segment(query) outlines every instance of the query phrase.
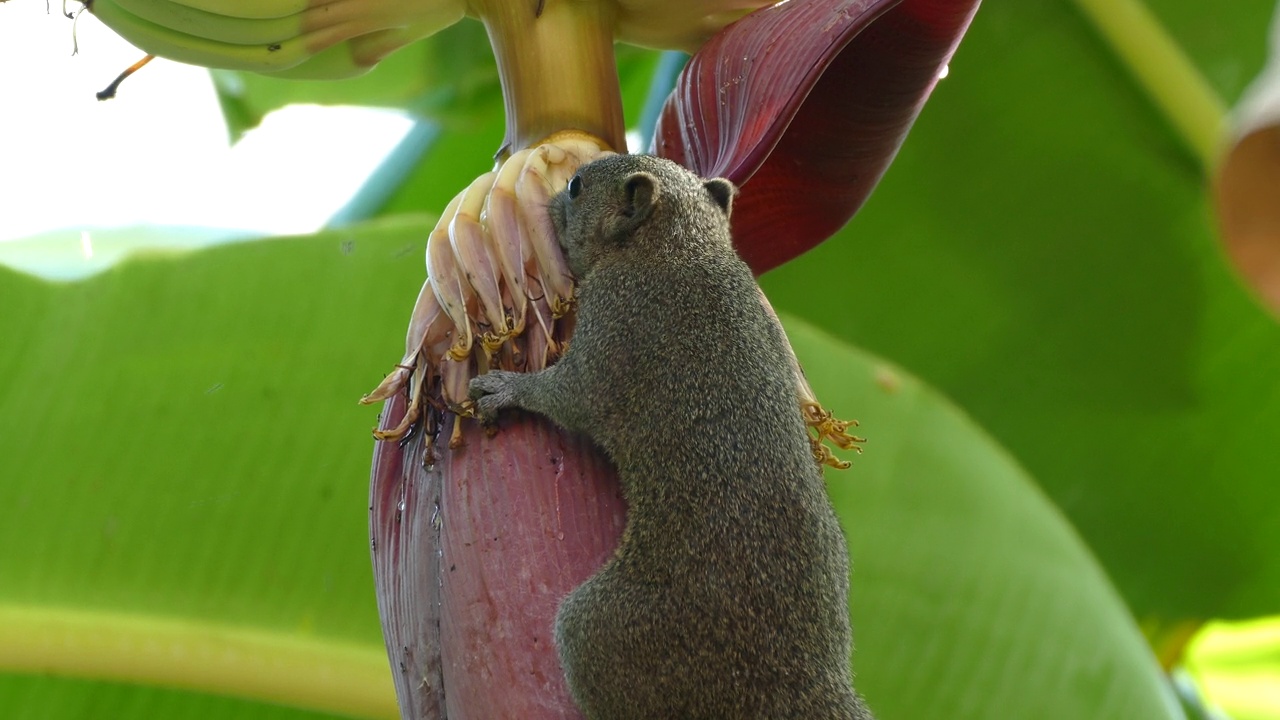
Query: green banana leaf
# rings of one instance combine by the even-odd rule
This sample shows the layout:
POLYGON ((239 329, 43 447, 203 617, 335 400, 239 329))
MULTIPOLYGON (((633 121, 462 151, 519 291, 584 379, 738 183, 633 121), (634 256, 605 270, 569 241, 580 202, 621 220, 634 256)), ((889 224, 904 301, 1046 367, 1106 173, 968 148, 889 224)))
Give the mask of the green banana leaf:
MULTIPOLYGON (((858 682, 886 717, 924 717, 934 696, 960 717, 1175 717, 1113 596, 1054 511, 1036 500, 1030 477, 1075 527, 1158 647, 1181 652, 1179 630, 1210 617, 1244 617, 1280 611, 1280 470, 1272 452, 1280 433, 1275 375, 1280 333, 1225 267, 1204 192, 1205 170, 1075 3, 989 0, 880 188, 841 236, 763 279, 777 307, 828 332, 807 345, 810 330, 789 322, 810 375, 823 376, 826 358, 850 358, 834 380, 814 380, 826 403, 865 422, 869 453, 832 483, 853 545, 858 682), (1004 568, 1011 548, 1035 548, 1064 561, 1034 569, 1028 561, 967 590, 934 627, 911 622, 910 595, 892 589, 907 566, 938 587, 988 567, 1004 568), (1096 671, 1095 656, 1122 667, 1127 693, 1107 709, 1083 711, 1106 678, 1083 683, 1082 696, 1044 710, 1036 703, 1068 691, 1066 675, 1043 675, 1040 663, 1077 661, 1096 671), (1061 564, 1087 612, 1082 620, 1054 604, 992 615, 963 615, 1015 587, 1052 588, 1061 564), (924 396, 925 423, 876 393, 850 394, 876 362, 852 347, 861 346, 922 376, 935 392, 893 370, 880 379, 924 396), (881 417, 929 431, 896 439, 943 444, 956 467, 928 461, 885 469, 881 417), (923 540, 901 524, 886 536, 863 506, 907 522, 937 519, 923 540), (1049 657, 1037 649, 1081 634, 1095 655, 1049 657), (976 475, 933 495, 914 484, 958 468, 976 475), (1022 533, 1004 541, 985 527, 1004 524, 1022 533), (939 391, 960 405, 977 424, 947 410, 939 391), (1027 516, 988 518, 990 503, 1027 516), (939 535, 956 557, 938 560, 939 535), (942 694, 919 688, 944 677, 942 694)), ((407 219, 320 236, 141 260, 85 282, 56 286, 0 271, 0 501, 6 509, 0 532, 0 706, 8 717, 330 717, 274 705, 307 697, 307 682, 269 691, 220 686, 194 671, 189 682, 109 672, 70 679, 9 641, 83 628, 87 618, 120 629, 152 626, 157 638, 181 637, 172 655, 248 631, 263 656, 300 645, 358 678, 383 668, 365 549, 363 509, 372 413, 348 405, 379 379, 394 356, 421 276, 422 223, 407 219), (258 700, 227 699, 202 692, 231 692, 258 700)), ((1211 7, 1186 0, 1153 0, 1149 5, 1227 105, 1261 65, 1270 0, 1245 0, 1211 7)), ((494 95, 474 93, 383 212, 434 210, 488 164, 503 131, 494 95)), ((284 101, 375 102, 421 110, 424 97, 450 88, 404 91, 398 71, 380 88, 247 83, 237 89, 241 128, 284 101)), ((1276 642, 1246 658, 1210 653, 1193 669, 1273 667, 1276 642)), ((392 717, 373 701, 354 707, 322 706, 355 717, 392 717)), ((1242 709, 1239 719, 1280 717, 1265 699, 1242 709)), ((627 80, 628 118, 637 118, 639 73, 627 80)), ((924 586, 927 600, 955 593, 924 586)))
MULTIPOLYGON (((1187 628, 1209 618, 1280 614, 1280 469, 1269 451, 1280 438, 1280 403, 1269 390, 1280 347, 1280 331, 1243 289, 1222 259, 1205 190, 1207 170, 1174 130, 1169 116, 1149 99, 1147 83, 1131 75, 1113 42, 1102 37, 1079 2, 1034 1, 983 5, 951 67, 869 203, 838 237, 762 278, 777 306, 921 373, 972 413, 1025 465, 1087 540, 1158 647, 1176 659, 1187 628)), ((1224 104, 1234 101, 1263 62, 1271 0, 1247 0, 1211 8, 1188 0, 1158 0, 1147 5, 1224 104)), ((384 207, 385 214, 442 206, 463 183, 489 166, 481 150, 500 142, 501 118, 446 134, 384 207), (439 168, 458 168, 453 182, 439 168)))
MULTIPOLYGON (((1023 463, 1089 543, 1143 625, 1155 631, 1211 617, 1246 617, 1280 612, 1280 406, 1280 327, 1247 293, 1225 264, 1206 195, 1206 173, 1158 110, 1073 4, 1041 1, 984 5, 937 91, 872 200, 839 236, 763 279, 776 305, 911 369, 956 400, 1023 463)), ((1164 0, 1153 5, 1221 96, 1232 101, 1262 64, 1271 0, 1252 0, 1213 7, 1164 0)))
MULTIPOLYGON (((0 703, 8 717, 215 718, 394 718, 394 701, 375 608, 366 534, 367 482, 374 412, 354 403, 383 373, 402 337, 405 309, 421 285, 421 246, 430 218, 409 216, 317 235, 139 256, 79 282, 52 282, 0 269, 0 373, 0 505, 8 509, 0 533, 0 703)), ((1162 675, 1118 596, 1079 538, 1009 455, 942 397, 902 371, 798 320, 786 321, 816 388, 833 407, 857 413, 869 438, 867 454, 829 480, 855 557, 853 606, 860 686, 885 718, 929 718, 1179 718, 1162 675)), ((67 243, 68 264, 79 249, 67 243)))
MULTIPOLYGON (((1211 617, 1249 617, 1280 612, 1280 469, 1270 449, 1280 440, 1280 405, 1272 378, 1280 352, 1280 331, 1242 287, 1222 258, 1206 191, 1209 161, 1177 134, 1170 112, 1151 101, 1152 80, 1133 76, 1123 56, 1125 38, 1106 38, 1090 18, 1145 7, 1140 1, 1031 0, 986 3, 896 161, 861 213, 834 239, 762 279, 777 306, 918 372, 969 411, 1026 467, 1084 536, 1163 655, 1178 657, 1189 628, 1211 617)), ((1211 6, 1189 0, 1151 0, 1146 6, 1225 108, 1233 103, 1263 63, 1272 0, 1247 0, 1211 6)), ((488 168, 488 153, 501 141, 501 118, 494 112, 488 122, 452 129, 390 197, 383 213, 440 208, 467 180, 488 168)), ((263 85, 264 105, 285 101, 263 85)), ((1171 78, 1178 93, 1194 85, 1171 78)))
POLYGON ((784 325, 815 389, 829 407, 856 410, 867 447, 849 471, 828 471, 828 486, 848 535, 853 563, 851 600, 858 686, 880 718, 1180 718, 1159 670, 1120 599, 1075 532, 1013 459, 936 391, 897 368, 785 314, 784 325))

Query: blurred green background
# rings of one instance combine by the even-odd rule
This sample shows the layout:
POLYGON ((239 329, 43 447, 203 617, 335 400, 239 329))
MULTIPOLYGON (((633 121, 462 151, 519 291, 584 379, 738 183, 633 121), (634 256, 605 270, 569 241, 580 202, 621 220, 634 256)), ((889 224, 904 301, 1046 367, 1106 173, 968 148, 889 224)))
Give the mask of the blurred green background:
MULTIPOLYGON (((1206 191, 1208 171, 1077 6, 1061 0, 988 1, 888 173, 862 211, 836 238, 762 278, 825 405, 862 422, 868 451, 828 481, 851 542, 859 685, 881 718, 1210 718, 1204 702, 1239 720, 1280 719, 1280 545, 1280 329, 1225 265, 1206 191)), ((422 124, 323 233, 190 249, 200 230, 115 232, 128 258, 85 280, 57 283, 0 266, 0 708, 2 718, 244 718, 395 717, 368 561, 365 500, 375 411, 354 404, 400 356, 404 327, 425 273, 421 254, 436 212, 490 162, 504 129, 496 72, 481 26, 470 20, 394 56, 367 77, 310 84, 215 72, 228 127, 238 135, 287 102, 379 105, 411 111, 422 124)), ((1268 0, 1209 6, 1184 0, 1150 0, 1147 5, 1228 106, 1264 63, 1268 0)), ((619 49, 628 124, 639 126, 661 59, 649 51, 619 49)), ((0 265, 46 267, 81 251, 72 235, 0 244, 0 265)))

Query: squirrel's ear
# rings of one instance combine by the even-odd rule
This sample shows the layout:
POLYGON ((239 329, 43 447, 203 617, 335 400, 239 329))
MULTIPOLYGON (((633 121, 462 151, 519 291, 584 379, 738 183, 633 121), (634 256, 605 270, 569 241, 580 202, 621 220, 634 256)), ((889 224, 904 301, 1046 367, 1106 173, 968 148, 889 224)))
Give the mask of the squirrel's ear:
POLYGON ((727 217, 730 215, 732 202, 733 198, 737 191, 737 189, 732 182, 723 178, 716 178, 704 181, 704 186, 711 196, 718 206, 719 205, 727 217))
POLYGON ((624 183, 624 201, 623 214, 630 219, 629 224, 633 227, 637 226, 646 219, 652 210, 658 193, 659 180, 654 176, 645 172, 637 172, 628 176, 624 183))

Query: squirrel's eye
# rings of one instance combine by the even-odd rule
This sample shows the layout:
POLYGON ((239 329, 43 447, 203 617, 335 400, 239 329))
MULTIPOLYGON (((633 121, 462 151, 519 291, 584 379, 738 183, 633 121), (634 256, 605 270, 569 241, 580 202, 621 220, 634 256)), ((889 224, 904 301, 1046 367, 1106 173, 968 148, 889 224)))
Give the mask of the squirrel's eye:
POLYGON ((578 197, 582 188, 582 182, 579 175, 575 175, 570 180, 567 187, 569 198, 574 199, 578 197))

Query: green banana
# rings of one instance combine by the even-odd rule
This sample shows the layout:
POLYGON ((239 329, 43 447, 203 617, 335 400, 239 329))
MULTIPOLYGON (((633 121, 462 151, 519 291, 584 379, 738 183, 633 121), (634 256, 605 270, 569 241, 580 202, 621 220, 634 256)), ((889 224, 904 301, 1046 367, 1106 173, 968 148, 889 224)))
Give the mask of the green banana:
POLYGON ((277 18, 259 19, 217 14, 168 0, 113 0, 121 9, 139 18, 178 33, 235 45, 269 45, 283 42, 302 35, 303 17, 301 13, 277 18))
POLYGON ((284 69, 268 71, 259 71, 260 74, 272 77, 297 80, 332 80, 358 76, 367 72, 373 67, 370 63, 356 62, 353 48, 350 41, 344 41, 311 56, 301 63, 284 69))
POLYGON ((95 0, 89 7, 94 14, 121 36, 147 53, 190 64, 220 68, 263 72, 282 71, 300 64, 313 55, 307 36, 294 37, 279 43, 251 45, 227 43, 182 33, 139 17, 121 7, 115 0, 95 0))
MULTIPOLYGON (((177 3, 197 10, 219 15, 249 19, 266 19, 283 18, 303 12, 312 4, 309 0, 176 0, 177 3)), ((325 3, 317 2, 317 5, 325 3)))

